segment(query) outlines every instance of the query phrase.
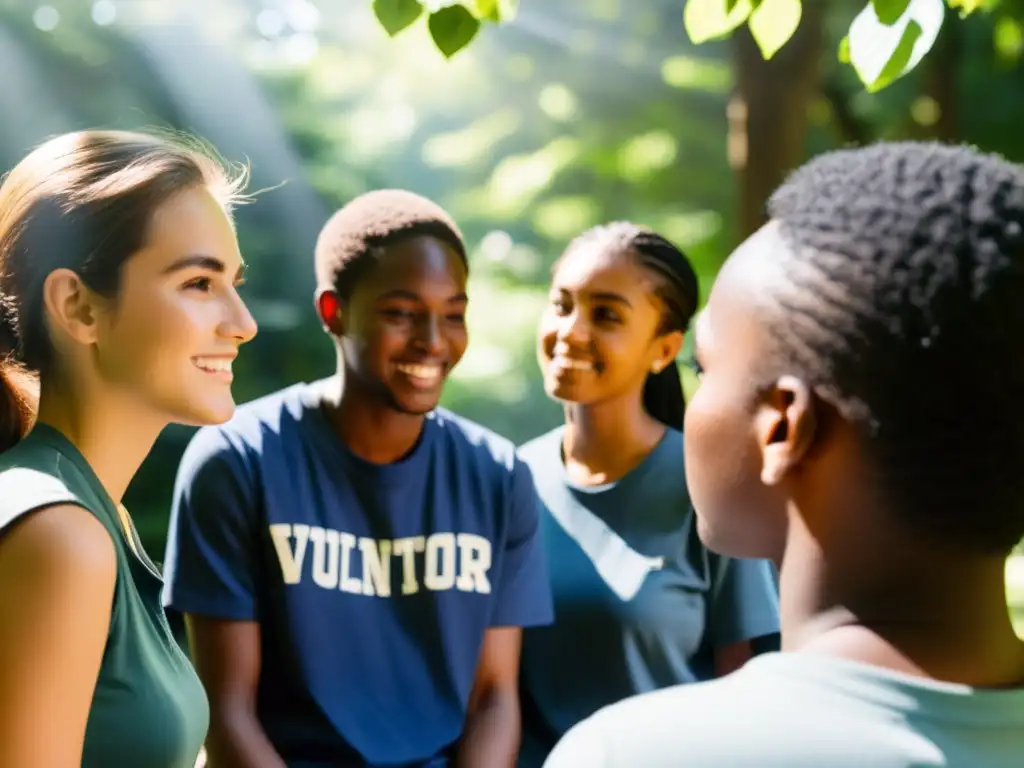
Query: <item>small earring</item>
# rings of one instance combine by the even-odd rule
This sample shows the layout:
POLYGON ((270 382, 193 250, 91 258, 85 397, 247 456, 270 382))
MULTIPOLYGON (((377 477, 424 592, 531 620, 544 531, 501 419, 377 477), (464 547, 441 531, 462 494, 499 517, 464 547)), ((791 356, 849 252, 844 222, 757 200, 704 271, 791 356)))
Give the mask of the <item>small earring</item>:
POLYGON ((651 369, 653 374, 658 374, 662 371, 663 367, 662 363, 658 362, 654 362, 651 369))

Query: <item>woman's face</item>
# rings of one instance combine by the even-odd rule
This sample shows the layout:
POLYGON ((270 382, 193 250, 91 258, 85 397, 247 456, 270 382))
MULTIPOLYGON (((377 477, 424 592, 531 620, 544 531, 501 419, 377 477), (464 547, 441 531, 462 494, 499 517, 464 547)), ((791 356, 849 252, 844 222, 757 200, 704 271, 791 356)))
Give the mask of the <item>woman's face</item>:
POLYGON ((547 307, 540 321, 538 355, 547 393, 559 401, 583 404, 593 404, 640 393, 648 374, 673 360, 682 342, 682 332, 660 333, 664 315, 663 301, 656 295, 657 279, 641 266, 633 254, 597 244, 573 248, 561 259, 554 273, 547 307))
POLYGON ((173 422, 200 425, 225 422, 233 414, 232 363, 240 346, 256 335, 256 324, 237 292, 244 266, 234 229, 223 208, 206 187, 184 189, 163 203, 153 214, 144 247, 123 264, 119 294, 100 318, 95 349, 96 361, 102 381, 173 422))

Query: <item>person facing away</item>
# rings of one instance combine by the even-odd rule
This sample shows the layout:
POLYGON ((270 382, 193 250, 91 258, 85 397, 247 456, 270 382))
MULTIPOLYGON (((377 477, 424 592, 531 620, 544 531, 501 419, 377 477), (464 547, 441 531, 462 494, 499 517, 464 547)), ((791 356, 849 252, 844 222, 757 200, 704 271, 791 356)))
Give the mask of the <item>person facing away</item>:
POLYGON ((207 731, 208 707, 202 685, 169 629, 160 600, 161 576, 145 552, 121 498, 165 424, 219 424, 232 415, 231 361, 257 328, 235 289, 244 268, 230 214, 244 181, 207 155, 162 138, 122 131, 86 131, 59 136, 37 147, 7 175, 0 192, 0 451, 0 765, 102 768, 119 765, 159 768, 193 768, 207 731))
POLYGON ((229 425, 199 431, 185 453, 177 480, 168 548, 167 604, 185 613, 197 667, 211 696, 212 722, 207 748, 213 766, 507 766, 513 764, 521 735, 517 685, 522 627, 551 621, 550 592, 538 535, 538 504, 530 474, 508 441, 437 406, 445 379, 466 350, 467 254, 456 225, 437 205, 408 191, 380 190, 356 198, 333 216, 320 234, 316 250, 316 308, 339 354, 337 375, 313 384, 298 384, 242 407, 229 425))
POLYGON ((1014 633, 1005 599, 1005 559, 1024 534, 1024 357, 1019 353, 1024 317, 1024 169, 972 149, 920 143, 895 143, 825 154, 800 168, 769 200, 770 221, 729 256, 697 324, 695 353, 703 380, 686 413, 686 470, 702 538, 711 549, 740 556, 771 556, 781 562, 782 652, 759 657, 723 680, 640 696, 601 711, 569 733, 549 759, 548 766, 757 766, 761 768, 961 767, 1006 768, 1024 765, 1024 645, 1014 633))
POLYGON ((524 718, 522 766, 540 766, 559 738, 577 723, 604 706, 633 695, 673 685, 701 681, 733 670, 751 657, 751 640, 777 636, 779 625, 777 594, 772 566, 765 561, 724 558, 708 552, 700 542, 683 473, 683 392, 676 360, 698 301, 698 280, 686 256, 662 236, 626 221, 589 229, 573 241, 554 267, 549 303, 540 323, 538 356, 548 394, 565 405, 565 424, 521 446, 520 455, 531 469, 543 507, 543 536, 555 605, 556 623, 525 632, 521 675, 524 718))

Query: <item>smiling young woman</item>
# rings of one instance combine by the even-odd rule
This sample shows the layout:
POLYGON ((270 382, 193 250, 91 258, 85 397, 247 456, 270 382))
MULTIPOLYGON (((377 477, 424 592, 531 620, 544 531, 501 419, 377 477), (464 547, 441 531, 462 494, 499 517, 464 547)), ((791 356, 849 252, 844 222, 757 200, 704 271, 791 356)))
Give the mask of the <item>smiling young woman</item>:
POLYGON ((709 553, 700 543, 683 473, 683 422, 685 406, 676 359, 698 300, 697 278, 685 255, 665 238, 630 223, 621 222, 589 230, 574 241, 554 267, 548 307, 540 323, 538 353, 547 393, 565 406, 565 424, 520 448, 520 455, 531 468, 543 506, 543 536, 556 610, 555 624, 526 632, 523 651, 524 739, 521 768, 539 766, 560 736, 599 708, 635 694, 677 684, 695 682, 731 671, 751 655, 751 641, 777 634, 778 616, 773 574, 767 562, 724 559, 709 553))
POLYGON ((64 768, 121 765, 192 768, 206 733, 208 708, 202 686, 171 634, 160 603, 161 576, 143 550, 120 499, 161 429, 170 422, 210 425, 233 414, 229 362, 256 328, 235 289, 243 267, 229 211, 241 186, 211 157, 160 138, 129 132, 88 131, 60 136, 40 146, 11 171, 0 188, 0 337, 5 353, 0 369, 0 521, 0 765, 64 768))

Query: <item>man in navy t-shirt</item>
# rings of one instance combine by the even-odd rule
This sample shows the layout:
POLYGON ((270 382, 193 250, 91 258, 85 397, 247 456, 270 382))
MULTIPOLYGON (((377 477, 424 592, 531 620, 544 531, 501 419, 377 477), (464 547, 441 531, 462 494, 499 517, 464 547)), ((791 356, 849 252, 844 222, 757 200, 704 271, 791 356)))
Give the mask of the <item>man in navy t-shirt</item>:
POLYGON ((531 477, 509 441, 437 407, 444 379, 466 350, 466 254, 458 229, 443 210, 419 196, 394 190, 363 194, 332 217, 317 241, 317 309, 341 360, 335 377, 313 384, 299 384, 241 407, 229 424, 199 430, 183 457, 176 484, 166 560, 166 605, 186 614, 193 657, 210 696, 212 717, 207 747, 212 765, 320 768, 346 766, 512 766, 521 736, 517 685, 521 627, 549 624, 552 612, 547 575, 538 537, 538 505, 531 477))

